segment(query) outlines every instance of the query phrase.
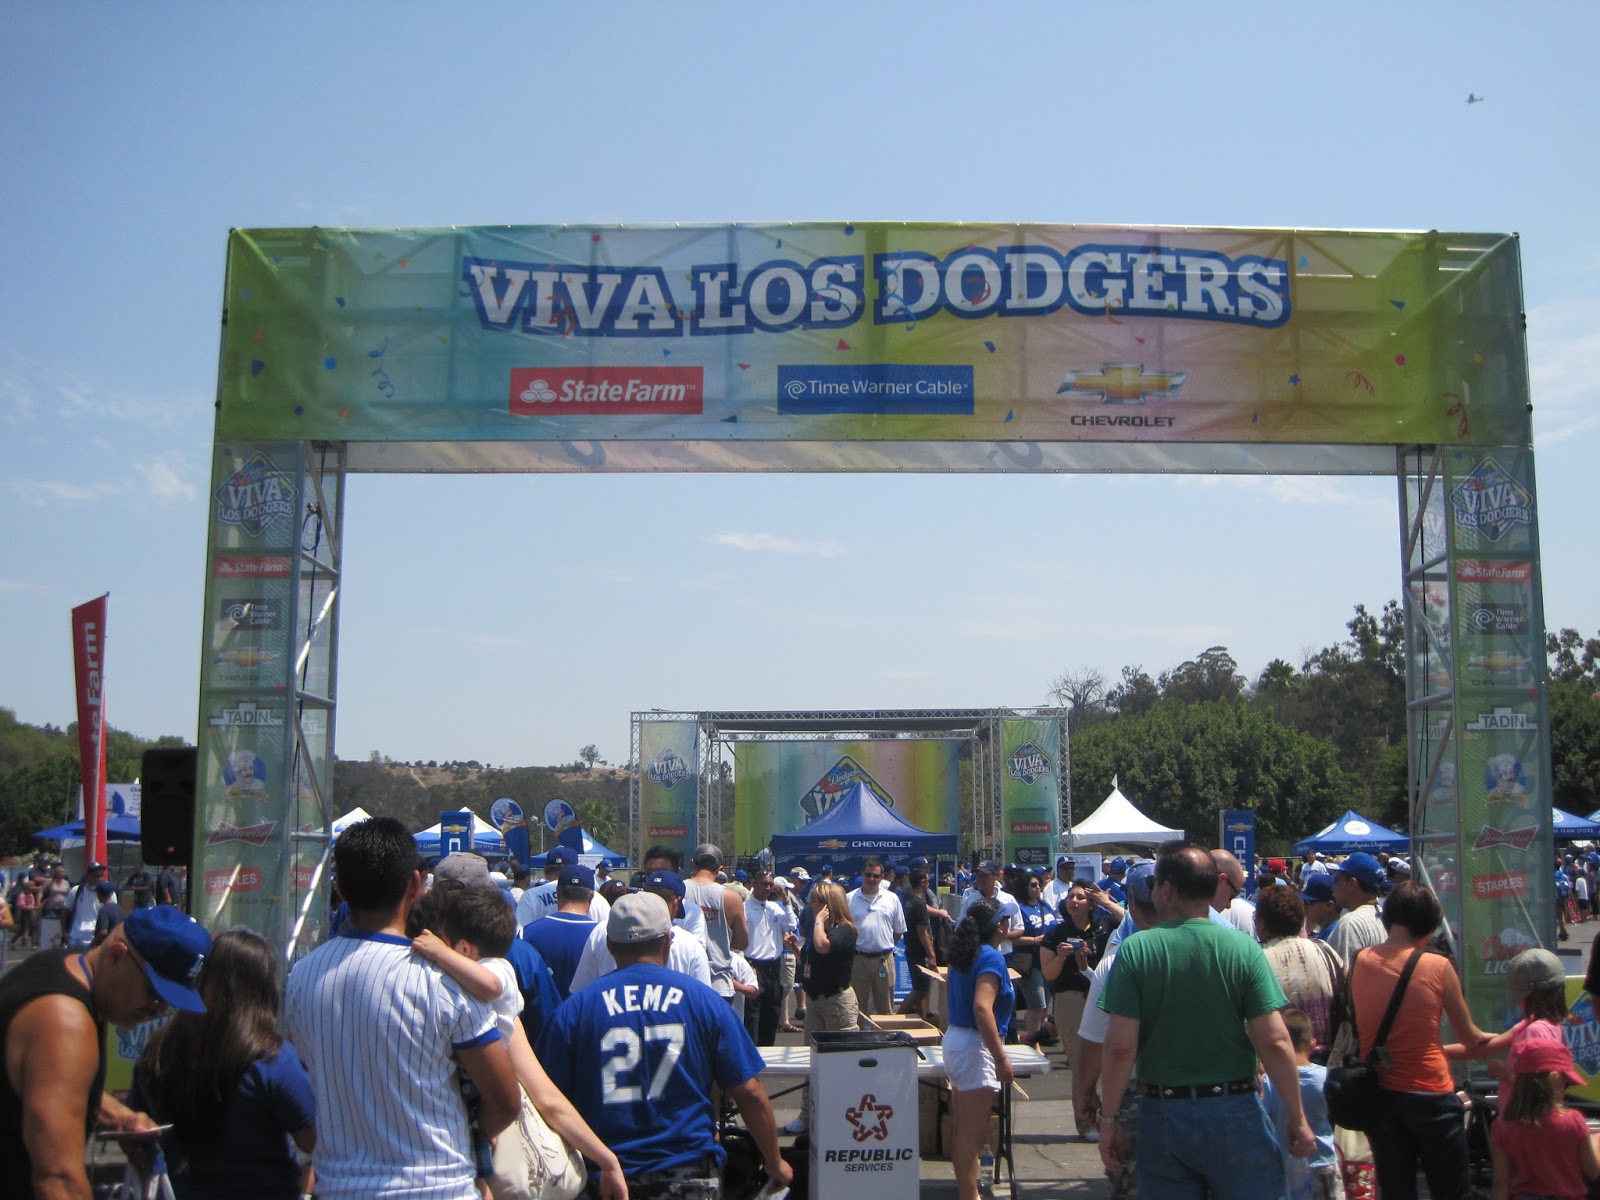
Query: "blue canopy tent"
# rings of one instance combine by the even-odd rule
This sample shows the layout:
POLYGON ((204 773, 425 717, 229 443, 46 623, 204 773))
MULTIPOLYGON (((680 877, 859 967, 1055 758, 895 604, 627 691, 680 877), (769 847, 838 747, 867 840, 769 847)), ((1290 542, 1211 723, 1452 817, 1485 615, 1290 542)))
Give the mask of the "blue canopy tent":
POLYGON ((1311 850, 1329 853, 1344 853, 1386 851, 1400 854, 1410 846, 1410 837, 1371 822, 1353 810, 1348 810, 1336 822, 1314 835, 1294 845, 1293 851, 1299 855, 1311 850))
POLYGON ((918 828, 886 806, 865 782, 856 782, 838 802, 797 831, 772 836, 769 846, 781 872, 800 864, 810 869, 823 863, 833 863, 842 873, 853 870, 866 856, 903 862, 918 855, 929 858, 954 856, 957 851, 957 834, 932 833, 918 828))
MULTIPOLYGON (((141 839, 141 827, 139 818, 120 814, 107 815, 106 831, 107 841, 136 842, 141 839)), ((84 839, 86 835, 84 819, 71 823, 36 832, 33 837, 57 840, 72 839, 84 839)))
MULTIPOLYGON (((504 854, 504 837, 494 826, 478 817, 474 822, 473 850, 484 857, 498 857, 504 854)), ((413 836, 420 854, 425 858, 438 858, 441 852, 443 836, 441 822, 413 836)))
MULTIPOLYGON (((627 858, 592 838, 581 826, 571 825, 563 829, 557 837, 558 844, 577 851, 582 864, 591 868, 602 863, 610 869, 627 865, 627 858)), ((528 865, 534 869, 542 869, 547 863, 547 852, 530 857, 528 865)))
POLYGON ((1594 819, 1595 813, 1588 818, 1580 817, 1557 808, 1552 808, 1552 830, 1556 840, 1589 839, 1600 837, 1600 823, 1594 819))

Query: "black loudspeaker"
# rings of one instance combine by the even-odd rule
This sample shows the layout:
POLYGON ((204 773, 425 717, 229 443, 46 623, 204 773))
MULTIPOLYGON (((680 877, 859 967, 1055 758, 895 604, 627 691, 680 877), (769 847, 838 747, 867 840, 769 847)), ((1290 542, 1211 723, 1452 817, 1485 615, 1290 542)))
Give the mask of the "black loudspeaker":
POLYGON ((143 861, 148 865, 189 865, 193 847, 196 803, 197 753, 196 748, 152 748, 144 751, 141 766, 141 840, 143 861))

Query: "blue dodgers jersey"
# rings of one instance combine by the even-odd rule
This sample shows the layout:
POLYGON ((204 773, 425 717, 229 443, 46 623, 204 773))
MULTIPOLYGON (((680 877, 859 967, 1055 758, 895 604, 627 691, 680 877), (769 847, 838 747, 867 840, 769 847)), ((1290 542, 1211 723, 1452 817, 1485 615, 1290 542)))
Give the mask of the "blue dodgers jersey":
POLYGON ((762 1058, 729 1004, 710 988, 688 976, 654 964, 636 964, 607 975, 569 997, 549 1020, 536 1048, 542 1066, 599 1137, 616 1154, 626 1174, 698 1165, 710 1155, 720 1173, 726 1157, 715 1137, 715 1120, 710 1083, 729 1088, 755 1077, 763 1067, 762 1058))
POLYGON ((1006 958, 992 945, 981 945, 978 950, 972 969, 961 971, 952 967, 949 972, 948 991, 948 1023, 976 1029, 973 1002, 979 975, 990 974, 997 976, 998 988, 993 1008, 998 1032, 1003 1040, 1007 1034, 1015 1003, 1015 992, 1007 970, 1006 958))

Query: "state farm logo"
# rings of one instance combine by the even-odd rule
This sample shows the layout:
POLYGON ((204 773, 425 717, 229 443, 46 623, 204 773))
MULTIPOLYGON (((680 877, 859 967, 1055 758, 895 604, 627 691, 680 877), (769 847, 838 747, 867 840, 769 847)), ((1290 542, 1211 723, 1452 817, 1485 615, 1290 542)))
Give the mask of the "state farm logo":
POLYGON ((1048 822, 1013 822, 1010 827, 1012 834, 1046 834, 1050 832, 1050 826, 1048 822))
POLYGON ((510 373, 509 412, 512 416, 557 417, 566 415, 699 414, 703 412, 703 367, 656 367, 513 368, 510 373))
POLYGON ((214 559, 213 572, 215 578, 270 578, 287 577, 290 572, 290 560, 283 556, 254 556, 220 555, 214 559))
POLYGON ((265 845, 277 825, 276 821, 245 827, 237 827, 224 821, 208 837, 206 845, 210 846, 235 841, 239 841, 259 847, 265 845))
POLYGON ((1476 898, 1485 900, 1503 897, 1521 897, 1529 894, 1529 885, 1527 873, 1523 871, 1513 871, 1502 873, 1471 877, 1472 892, 1476 898))
POLYGON ((1008 759, 1008 772, 1011 777, 1030 785, 1046 773, 1050 767, 1051 761, 1049 757, 1031 742, 1024 742, 1008 759))
POLYGON ((260 892, 262 885, 261 872, 257 867, 238 867, 207 872, 205 878, 205 893, 212 896, 228 893, 239 893, 260 892))
POLYGON ((649 780, 670 790, 678 783, 688 778, 691 774, 690 766, 681 754, 669 747, 657 753, 650 761, 646 769, 646 776, 649 780))
POLYGON ((1463 560, 1456 563, 1456 577, 1459 582, 1468 583, 1528 583, 1532 577, 1532 563, 1527 561, 1513 562, 1500 562, 1481 560, 1463 560))

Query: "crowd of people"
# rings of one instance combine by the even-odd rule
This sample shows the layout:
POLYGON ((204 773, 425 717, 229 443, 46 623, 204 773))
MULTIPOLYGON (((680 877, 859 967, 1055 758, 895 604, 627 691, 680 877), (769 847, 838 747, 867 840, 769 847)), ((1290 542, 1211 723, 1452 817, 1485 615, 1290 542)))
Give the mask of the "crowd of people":
MULTIPOLYGON (((1008 1040, 1059 1053, 1071 1068, 1075 1135, 1097 1144, 1115 1196, 1342 1197, 1346 1174, 1322 1094, 1327 1064, 1355 1055, 1379 1061, 1381 1117, 1368 1132, 1371 1171, 1385 1198, 1413 1196, 1419 1168, 1434 1196, 1467 1195, 1468 1151, 1454 1062, 1486 1057, 1503 1085, 1493 1156, 1510 1194, 1558 1195, 1600 1173, 1595 1147, 1563 1101, 1573 1069, 1560 1035, 1566 976, 1554 954, 1530 949, 1513 961, 1507 983, 1525 1019, 1493 1036, 1474 1025, 1452 963, 1436 950, 1443 911, 1399 856, 1270 860, 1254 881, 1230 852, 1171 842, 1152 859, 1112 858, 1097 879, 1064 854, 1052 873, 984 860, 949 875, 953 901, 932 892, 927 862, 865 861, 851 880, 822 871, 731 870, 714 844, 688 856, 656 845, 629 880, 583 865, 563 846, 549 853, 542 880, 514 865, 498 887, 482 857, 455 853, 425 872, 406 828, 379 817, 347 828, 334 847, 337 933, 280 979, 270 946, 248 930, 208 933, 169 901, 175 888, 139 868, 124 886, 136 898, 126 919, 98 931, 78 905, 101 899, 102 865, 59 892, 60 942, 0 978, 0 1150, 42 1198, 87 1196, 84 1141, 94 1128, 120 1138, 136 1161, 165 1168, 179 1197, 487 1197, 507 1187, 507 1149, 535 1119, 582 1157, 590 1196, 714 1200, 726 1165, 718 1096, 738 1110, 764 1172, 780 1186, 792 1177, 780 1138, 809 1132, 813 1098, 780 1130, 760 1080, 761 1053, 784 1032, 850 1030, 894 1009, 894 951, 903 945, 913 984, 897 1011, 927 1017, 929 966, 948 967, 942 1054, 952 1098, 951 1160, 960 1200, 980 1195, 979 1160, 996 1097, 1013 1079, 1008 1040), (146 1042, 126 1104, 104 1092, 103 1030, 172 1014, 146 1042), (1457 1040, 1440 1043, 1443 1017, 1457 1040)), ((21 884, 39 914, 59 872, 44 865, 21 884)))

